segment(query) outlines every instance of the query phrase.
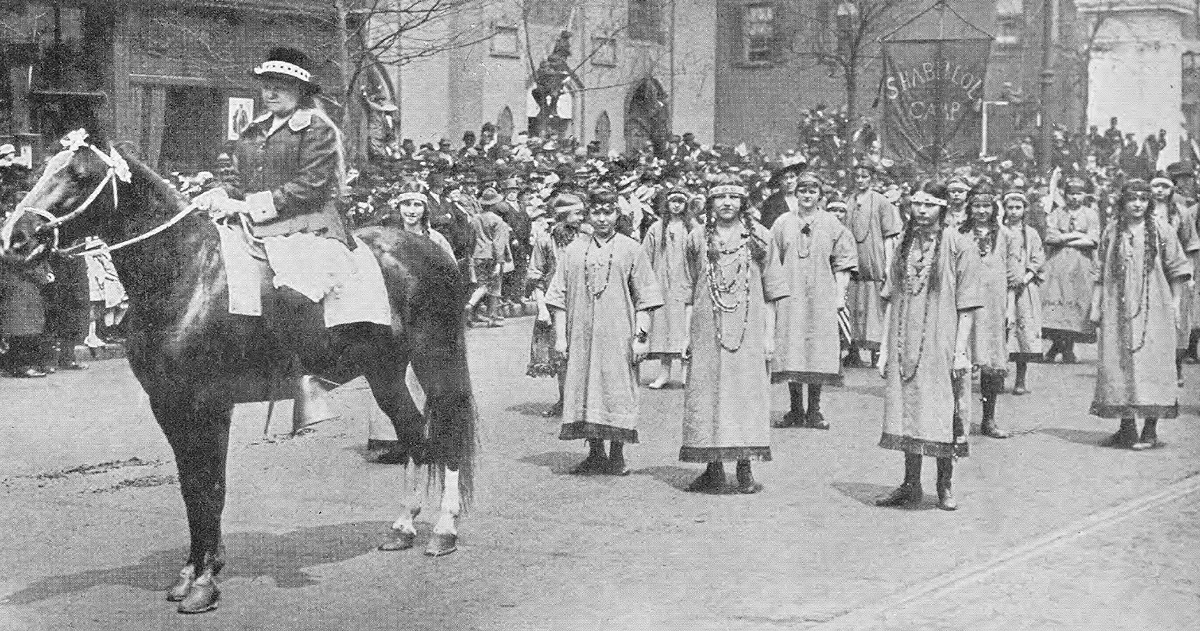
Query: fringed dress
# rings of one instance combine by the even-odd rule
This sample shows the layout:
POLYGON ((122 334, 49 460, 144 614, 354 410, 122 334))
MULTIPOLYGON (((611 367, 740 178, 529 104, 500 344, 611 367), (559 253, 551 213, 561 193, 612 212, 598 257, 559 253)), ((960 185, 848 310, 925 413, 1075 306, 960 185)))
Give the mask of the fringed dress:
POLYGON ((856 244, 858 260, 857 273, 849 284, 847 305, 850 316, 852 339, 859 347, 874 350, 879 349, 884 326, 884 306, 880 294, 886 274, 885 252, 885 240, 897 236, 903 228, 898 209, 877 191, 868 191, 860 195, 855 195, 847 206, 846 224, 852 233, 856 244))
POLYGON ((915 235, 909 252, 902 263, 905 272, 901 278, 888 277, 882 296, 892 307, 888 327, 886 355, 884 419, 880 447, 933 457, 965 457, 969 455, 965 422, 954 423, 956 410, 963 402, 957 400, 952 376, 959 312, 981 307, 980 261, 974 240, 949 226, 941 230, 940 239, 924 239, 915 235))
POLYGON ((681 356, 687 344, 687 337, 685 309, 688 287, 685 277, 685 261, 684 250, 688 235, 683 219, 679 218, 668 222, 665 240, 663 236, 661 220, 655 222, 644 235, 643 246, 663 293, 664 305, 653 312, 651 328, 649 332, 649 357, 681 356))
POLYGON ((1044 242, 1047 253, 1046 278, 1043 294, 1043 336, 1052 340, 1094 343, 1095 331, 1089 317, 1091 302, 1091 268, 1096 245, 1080 247, 1064 245, 1063 234, 1084 233, 1095 243, 1099 242, 1101 223, 1095 208, 1081 206, 1073 211, 1063 207, 1056 208, 1047 216, 1046 237, 1044 242))
POLYGON ((1018 268, 1020 272, 1020 283, 1015 292, 1013 308, 1014 321, 1010 323, 1008 342, 1009 361, 1038 361, 1043 357, 1041 334, 1042 327, 1041 286, 1045 278, 1044 264, 1045 260, 1041 239, 1033 226, 1021 225, 1008 230, 1010 239, 1015 247, 1018 268), (1027 273, 1032 273, 1032 280, 1027 284, 1023 284, 1027 273))
POLYGON ((563 249, 545 298, 547 306, 564 311, 568 348, 564 397, 563 425, 560 434, 562 440, 585 439, 613 440, 630 443, 638 442, 637 423, 639 407, 639 396, 631 349, 637 311, 656 309, 662 305, 661 291, 641 245, 630 237, 617 233, 605 242, 593 237, 577 239, 563 249))
POLYGON ((1176 324, 1170 281, 1191 278, 1192 266, 1183 253, 1174 230, 1165 222, 1155 220, 1158 231, 1157 252, 1148 262, 1146 254, 1146 224, 1141 221, 1125 227, 1111 221, 1105 231, 1093 274, 1101 292, 1100 306, 1101 318, 1098 334, 1098 364, 1094 397, 1090 413, 1103 418, 1177 418, 1178 409, 1175 367, 1176 324))
MULTIPOLYGON (((764 353, 764 334, 769 302, 787 296, 788 288, 777 259, 769 253, 762 264, 754 262, 744 237, 736 244, 725 244, 716 264, 710 271, 707 240, 704 227, 691 231, 686 242, 688 301, 693 307, 691 330, 693 361, 684 401, 683 440, 679 458, 685 462, 713 462, 743 460, 770 460, 770 380, 764 353)), ((771 234, 759 224, 754 224, 757 236, 768 249, 771 234)))
POLYGON ((792 382, 841 386, 843 379, 841 371, 836 272, 854 272, 857 268, 857 252, 851 233, 830 213, 818 210, 804 217, 794 212, 785 214, 777 219, 771 229, 773 255, 777 257, 789 286, 788 297, 778 304, 774 357, 771 363, 772 383, 792 382))
POLYGON ((979 279, 981 308, 976 310, 970 338, 971 358, 972 364, 980 368, 981 374, 1006 375, 1009 351, 1006 338, 1008 306, 1008 289, 1019 282, 1024 269, 1018 266, 1018 253, 1009 233, 1001 227, 984 233, 974 232, 968 233, 980 256, 979 279))

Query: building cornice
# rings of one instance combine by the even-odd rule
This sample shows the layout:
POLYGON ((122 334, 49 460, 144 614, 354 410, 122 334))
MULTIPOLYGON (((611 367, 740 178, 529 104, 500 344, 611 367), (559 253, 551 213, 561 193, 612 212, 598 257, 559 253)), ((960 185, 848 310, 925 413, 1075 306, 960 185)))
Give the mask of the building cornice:
POLYGON ((1078 12, 1089 14, 1122 13, 1138 13, 1169 12, 1190 15, 1195 11, 1195 0, 1075 0, 1075 5, 1078 12))

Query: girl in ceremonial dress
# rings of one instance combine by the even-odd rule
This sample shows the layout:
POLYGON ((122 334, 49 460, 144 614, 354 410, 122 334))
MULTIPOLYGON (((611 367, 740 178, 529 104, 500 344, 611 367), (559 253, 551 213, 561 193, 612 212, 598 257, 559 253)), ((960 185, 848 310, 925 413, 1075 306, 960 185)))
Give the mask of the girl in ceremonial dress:
POLYGON ((971 237, 952 226, 942 227, 949 196, 945 185, 925 181, 910 199, 911 220, 905 231, 883 291, 887 322, 879 371, 886 381, 883 429, 879 447, 902 451, 905 455, 904 482, 888 496, 877 501, 880 506, 916 505, 922 501, 921 471, 923 456, 936 457, 938 506, 946 511, 958 508, 951 491, 953 460, 969 455, 966 427, 955 419, 958 405, 954 381, 970 378, 970 334, 976 310, 982 305, 978 248, 971 237))
POLYGON ((583 201, 577 196, 570 194, 560 194, 553 201, 554 223, 549 230, 534 231, 531 259, 527 274, 537 308, 537 316, 534 323, 529 360, 526 373, 530 377, 554 376, 558 383, 558 401, 542 415, 548 418, 562 416, 566 369, 566 358, 555 351, 555 333, 550 311, 544 296, 556 269, 557 261, 565 248, 586 232, 581 231, 585 209, 583 201))
POLYGON ((1045 279, 1044 266, 1045 256, 1041 239, 1036 230, 1026 223, 1027 197, 1019 190, 1012 190, 1004 194, 1002 202, 1004 210, 1004 227, 1015 249, 1020 279, 1012 289, 1008 343, 1008 359, 1017 365, 1013 391, 1014 396, 1030 393, 1027 383, 1028 363, 1040 361, 1042 357, 1041 331, 1042 327, 1040 288, 1045 279))
MULTIPOLYGON (((1195 207, 1184 205, 1183 200, 1175 198, 1173 181, 1164 173, 1155 177, 1151 182, 1152 206, 1154 216, 1159 221, 1167 224, 1175 233, 1185 255, 1193 265, 1193 270, 1200 253, 1200 237, 1197 232, 1195 207)), ((1187 289, 1181 298, 1181 306, 1177 324, 1176 364, 1177 386, 1184 386, 1183 369, 1183 361, 1188 351, 1191 329, 1191 319, 1194 279, 1187 281, 1187 289)))
POLYGON ((979 275, 981 308, 975 311, 970 339, 972 365, 979 371, 983 410, 980 431, 985 436, 1000 439, 1007 438, 1008 434, 996 426, 995 415, 996 406, 1007 374, 1008 352, 1007 339, 1010 288, 1015 289, 1021 279, 1022 270, 1018 265, 1018 253, 1009 232, 1000 226, 998 201, 990 186, 982 185, 972 191, 968 200, 969 217, 959 229, 972 239, 980 257, 979 275))
POLYGON ((707 464, 706 470, 687 489, 696 492, 720 492, 725 490, 724 461, 736 461, 737 492, 754 494, 763 488, 753 477, 751 461, 771 461, 769 408, 770 380, 767 367, 774 350, 776 301, 786 296, 789 290, 777 257, 772 256, 770 233, 751 218, 746 205, 746 190, 735 177, 727 177, 710 190, 704 226, 696 228, 687 236, 686 251, 690 345, 694 360, 692 374, 686 386, 681 461, 707 464))
POLYGON ((1177 322, 1181 299, 1193 271, 1170 224, 1157 220, 1150 210, 1151 188, 1144 180, 1134 179, 1124 185, 1118 198, 1117 215, 1106 227, 1093 269, 1094 285, 1091 309, 1092 320, 1098 327, 1098 367, 1091 413, 1102 418, 1120 418, 1119 430, 1104 441, 1104 445, 1142 450, 1158 447, 1157 420, 1178 417, 1177 387, 1173 380, 1177 322), (1140 436, 1136 425, 1137 418, 1145 419, 1140 436))
POLYGON ((588 238, 576 240, 564 248, 544 300, 552 312, 556 333, 556 351, 567 357, 563 419, 560 440, 586 439, 589 444, 589 455, 571 473, 628 475, 622 446, 638 442, 639 399, 635 367, 647 354, 650 311, 663 305, 661 291, 645 253, 637 241, 616 231, 618 212, 616 192, 600 190, 591 194, 588 217, 594 233, 588 238), (610 442, 607 455, 603 446, 606 440, 610 442))
POLYGON ((1075 363, 1074 346, 1075 342, 1090 343, 1095 342, 1095 330, 1088 318, 1091 295, 1089 282, 1094 252, 1100 236, 1101 223, 1096 209, 1084 204, 1086 194, 1084 180, 1072 178, 1067 181, 1065 188, 1066 205, 1054 208, 1046 218, 1045 244, 1047 253, 1046 272, 1047 278, 1043 294, 1043 336, 1053 342, 1045 358, 1050 363, 1060 354, 1064 363, 1075 363))
POLYGON ((821 180, 810 171, 800 175, 797 185, 797 210, 780 216, 771 228, 773 250, 778 257, 789 286, 788 297, 779 303, 776 333, 776 351, 771 362, 772 383, 788 383, 791 407, 778 427, 799 426, 823 429, 831 427, 820 407, 823 385, 842 385, 838 310, 844 308, 850 276, 857 268, 857 250, 851 233, 837 218, 820 207, 821 180), (801 386, 808 385, 807 409, 803 399, 801 386))
POLYGON ((682 189, 674 188, 665 192, 659 207, 660 219, 650 226, 643 241, 643 247, 663 291, 664 305, 653 312, 650 333, 650 347, 648 357, 661 359, 661 367, 656 379, 647 386, 652 389, 662 389, 670 380, 673 364, 678 364, 682 375, 683 352, 688 340, 685 317, 688 286, 685 277, 684 245, 696 222, 688 209, 689 193, 682 189))

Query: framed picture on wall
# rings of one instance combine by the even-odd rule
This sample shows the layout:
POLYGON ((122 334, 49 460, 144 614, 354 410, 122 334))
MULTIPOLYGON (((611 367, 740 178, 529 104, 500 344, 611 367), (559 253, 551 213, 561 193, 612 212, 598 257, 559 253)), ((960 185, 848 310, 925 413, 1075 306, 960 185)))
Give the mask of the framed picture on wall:
POLYGON ((250 124, 254 117, 254 99, 250 98, 234 97, 229 97, 228 102, 227 135, 227 140, 237 140, 240 136, 241 132, 250 124))

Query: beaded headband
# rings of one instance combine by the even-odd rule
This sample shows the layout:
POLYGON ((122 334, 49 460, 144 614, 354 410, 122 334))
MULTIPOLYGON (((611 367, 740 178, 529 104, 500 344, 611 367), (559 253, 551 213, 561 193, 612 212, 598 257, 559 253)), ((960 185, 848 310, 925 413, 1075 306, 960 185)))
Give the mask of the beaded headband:
POLYGON ((948 206, 948 201, 923 191, 919 191, 910 197, 910 201, 913 203, 917 203, 941 206, 948 206))
POLYGON ((580 203, 576 204, 572 204, 563 206, 557 206, 553 208, 556 215, 568 214, 577 211, 583 212, 585 208, 584 204, 580 203))
POLYGON ((746 188, 740 185, 731 184, 713 186, 709 192, 709 197, 717 197, 726 195, 730 195, 742 197, 747 197, 747 193, 746 188))
POLYGON ((1174 183, 1170 179, 1163 177, 1156 177, 1151 180, 1150 184, 1152 185, 1160 184, 1166 186, 1170 188, 1174 188, 1174 183))
POLYGON ((397 202, 410 201, 418 201, 424 204, 428 204, 428 197, 422 192, 411 191, 409 192, 404 192, 397 194, 394 198, 397 202))
POLYGON ((1027 204, 1028 200, 1023 192, 1017 191, 1009 191, 1002 196, 1002 201, 1006 201, 1010 198, 1016 198, 1027 204))
POLYGON ((679 190, 673 190, 667 193, 666 198, 668 201, 674 198, 681 198, 686 201, 689 197, 687 193, 679 190))

